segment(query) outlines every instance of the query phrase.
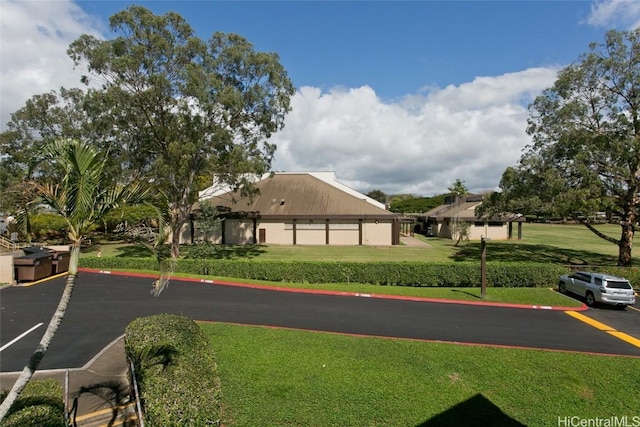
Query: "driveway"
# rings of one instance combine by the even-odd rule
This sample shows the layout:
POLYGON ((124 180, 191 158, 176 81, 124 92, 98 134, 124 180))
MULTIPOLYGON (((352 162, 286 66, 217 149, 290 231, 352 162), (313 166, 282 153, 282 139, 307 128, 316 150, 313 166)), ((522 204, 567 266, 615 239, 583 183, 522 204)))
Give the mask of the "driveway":
MULTIPOLYGON (((82 366, 112 341, 123 334, 127 325, 137 317, 161 313, 183 314, 193 319, 255 325, 261 325, 340 333, 484 345, 493 345, 636 356, 640 356, 640 348, 577 320, 560 311, 466 305, 288 292, 173 280, 165 291, 157 298, 150 294, 153 279, 90 273, 81 273, 67 313, 39 369, 73 368, 82 366)), ((64 285, 64 277, 30 287, 11 287, 0 290, 1 314, 0 343, 1 371, 8 372, 20 370, 35 348, 56 306, 64 285)))

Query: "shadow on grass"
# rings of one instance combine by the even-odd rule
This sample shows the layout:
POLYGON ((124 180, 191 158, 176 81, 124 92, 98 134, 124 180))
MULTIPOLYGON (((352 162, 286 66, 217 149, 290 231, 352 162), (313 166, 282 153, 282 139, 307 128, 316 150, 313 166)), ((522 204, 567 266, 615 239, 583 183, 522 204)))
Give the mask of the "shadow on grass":
POLYGON ((181 253, 185 258, 198 259, 252 259, 266 252, 262 245, 224 245, 202 244, 197 244, 195 245, 189 245, 181 246, 181 253))
MULTIPOLYGON (((577 249, 568 249, 545 245, 518 244, 502 242, 490 242, 487 243, 487 256, 493 261, 526 262, 546 263, 580 265, 615 265, 617 262, 617 257, 594 252, 577 249)), ((455 261, 475 261, 479 260, 480 254, 480 242, 469 242, 457 248, 457 251, 450 257, 455 261)))
POLYGON ((481 394, 476 395, 421 423, 416 427, 463 426, 485 426, 508 427, 520 427, 524 425, 506 414, 499 408, 481 394))
POLYGON ((481 296, 474 294, 470 292, 457 289, 451 289, 452 292, 454 292, 466 294, 477 299, 481 299, 481 296))
POLYGON ((135 244, 129 245, 119 247, 116 251, 118 253, 115 257, 140 258, 148 258, 153 256, 152 252, 144 246, 140 244, 135 244))

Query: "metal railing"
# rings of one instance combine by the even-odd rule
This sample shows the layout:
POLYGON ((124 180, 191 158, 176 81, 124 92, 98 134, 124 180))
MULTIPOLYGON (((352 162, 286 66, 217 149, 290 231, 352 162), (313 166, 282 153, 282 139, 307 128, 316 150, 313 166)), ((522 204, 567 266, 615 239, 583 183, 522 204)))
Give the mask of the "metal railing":
POLYGON ((136 413, 138 418, 138 422, 140 427, 144 427, 144 419, 138 385, 133 361, 127 356, 127 361, 129 362, 129 366, 130 370, 129 375, 131 385, 131 389, 136 406, 136 413))
POLYGON ((0 236, 0 247, 3 247, 10 250, 17 250, 28 246, 28 244, 26 243, 21 243, 15 242, 6 238, 2 236, 0 236))

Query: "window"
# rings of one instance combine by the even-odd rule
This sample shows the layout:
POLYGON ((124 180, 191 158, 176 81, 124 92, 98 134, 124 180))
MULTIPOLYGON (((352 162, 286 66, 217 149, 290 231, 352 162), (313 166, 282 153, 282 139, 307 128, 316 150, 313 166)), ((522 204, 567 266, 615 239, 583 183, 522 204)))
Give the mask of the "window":
POLYGON ((622 281, 610 280, 612 281, 607 281, 607 286, 608 288, 619 289, 633 289, 628 281, 622 281))

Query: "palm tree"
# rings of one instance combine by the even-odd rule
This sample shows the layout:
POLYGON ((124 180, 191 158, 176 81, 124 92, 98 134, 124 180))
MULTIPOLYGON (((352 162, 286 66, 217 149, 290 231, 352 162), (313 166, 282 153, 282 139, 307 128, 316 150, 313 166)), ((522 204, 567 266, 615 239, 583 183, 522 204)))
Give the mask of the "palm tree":
POLYGON ((57 184, 36 182, 32 183, 41 199, 60 213, 67 222, 67 235, 71 248, 69 268, 65 287, 56 310, 38 346, 10 391, 0 406, 0 422, 5 418, 11 407, 33 375, 46 352, 66 312, 74 287, 78 272, 78 261, 81 244, 95 223, 110 211, 124 204, 139 204, 150 200, 151 194, 150 187, 139 182, 105 188, 105 156, 85 143, 74 140, 63 139, 53 141, 44 147, 43 152, 44 156, 43 160, 52 162, 61 172, 62 179, 57 184))

